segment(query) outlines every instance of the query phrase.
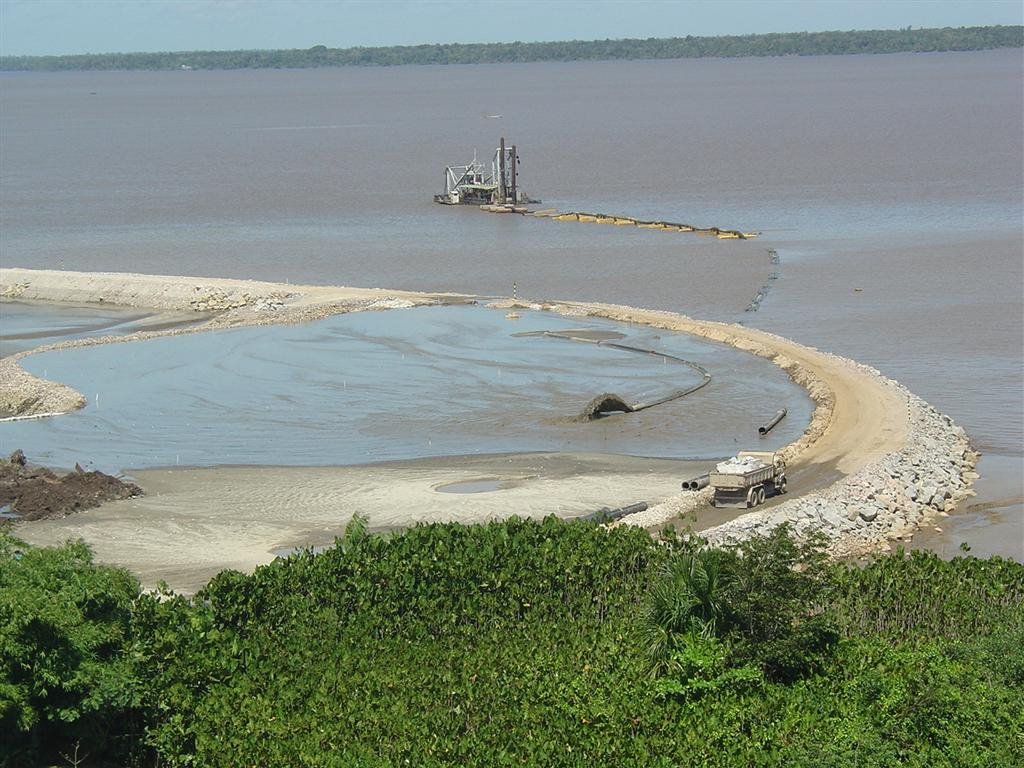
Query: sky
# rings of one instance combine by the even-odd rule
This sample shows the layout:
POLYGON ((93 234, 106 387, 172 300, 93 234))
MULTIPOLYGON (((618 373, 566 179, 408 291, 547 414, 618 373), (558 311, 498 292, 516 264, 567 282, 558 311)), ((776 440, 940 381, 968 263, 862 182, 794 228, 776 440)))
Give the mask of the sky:
POLYGON ((771 32, 1024 24, 1024 4, 1019 0, 435 0, 0 0, 0 55, 20 55, 168 51, 306 48, 320 44, 332 47, 403 45, 426 43, 528 41, 762 33, 771 32))

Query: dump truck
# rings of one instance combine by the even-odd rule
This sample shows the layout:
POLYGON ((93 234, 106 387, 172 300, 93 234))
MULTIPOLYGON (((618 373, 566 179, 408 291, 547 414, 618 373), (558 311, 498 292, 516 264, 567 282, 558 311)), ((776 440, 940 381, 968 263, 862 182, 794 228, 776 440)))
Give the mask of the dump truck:
POLYGON ((714 490, 713 506, 718 507, 751 508, 763 503, 767 497, 785 493, 787 485, 785 462, 776 452, 740 451, 735 458, 717 465, 713 471, 709 472, 709 484, 714 490))

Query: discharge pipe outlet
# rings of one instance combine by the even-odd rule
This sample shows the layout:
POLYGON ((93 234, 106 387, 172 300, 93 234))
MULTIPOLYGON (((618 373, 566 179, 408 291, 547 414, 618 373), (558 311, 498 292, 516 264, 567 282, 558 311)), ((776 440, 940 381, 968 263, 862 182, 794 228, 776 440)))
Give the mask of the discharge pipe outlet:
POLYGON ((759 435, 763 437, 777 425, 787 414, 787 410, 784 408, 779 410, 771 420, 758 428, 759 435))
POLYGON ((709 485, 709 476, 708 472, 683 482, 682 485, 683 490, 696 491, 704 488, 709 485))
POLYGON ((588 521, 597 523, 606 522, 617 520, 627 515, 644 511, 648 509, 648 503, 644 502, 639 502, 619 508, 613 509, 605 507, 592 514, 586 515, 583 519, 588 521))

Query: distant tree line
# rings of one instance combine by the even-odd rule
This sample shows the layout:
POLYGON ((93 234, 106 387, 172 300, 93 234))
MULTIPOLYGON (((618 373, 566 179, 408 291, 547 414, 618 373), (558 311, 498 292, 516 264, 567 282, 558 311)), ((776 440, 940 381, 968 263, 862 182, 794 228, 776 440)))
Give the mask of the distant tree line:
POLYGON ((777 33, 735 36, 657 38, 583 41, 444 44, 408 46, 335 48, 318 45, 308 49, 89 54, 60 56, 0 56, 0 71, 101 70, 135 70, 305 68, 349 66, 384 66, 418 64, 457 64, 592 60, 831 55, 984 50, 1024 46, 1024 26, 986 26, 951 28, 777 33))

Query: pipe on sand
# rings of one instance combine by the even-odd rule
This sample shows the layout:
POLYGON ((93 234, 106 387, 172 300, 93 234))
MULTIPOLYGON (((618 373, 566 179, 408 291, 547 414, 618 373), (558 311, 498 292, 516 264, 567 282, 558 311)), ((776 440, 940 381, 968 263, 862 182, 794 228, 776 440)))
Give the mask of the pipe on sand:
POLYGON ((681 483, 683 488, 681 489, 691 491, 698 491, 708 486, 710 481, 708 472, 681 483))
POLYGON ((602 523, 617 520, 627 515, 641 512, 647 510, 649 506, 647 502, 638 502, 633 504, 618 508, 612 509, 605 507, 594 513, 584 516, 583 519, 592 522, 602 523))

